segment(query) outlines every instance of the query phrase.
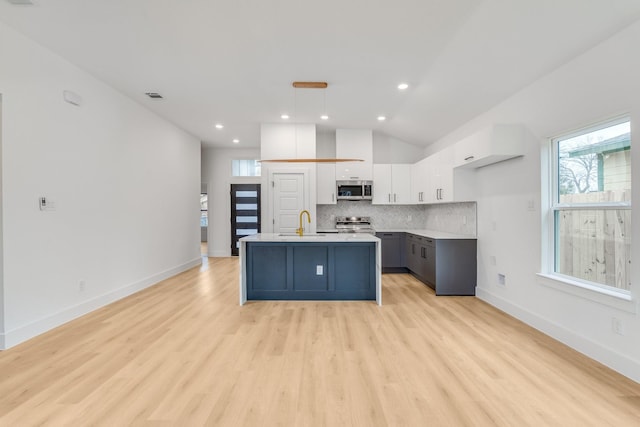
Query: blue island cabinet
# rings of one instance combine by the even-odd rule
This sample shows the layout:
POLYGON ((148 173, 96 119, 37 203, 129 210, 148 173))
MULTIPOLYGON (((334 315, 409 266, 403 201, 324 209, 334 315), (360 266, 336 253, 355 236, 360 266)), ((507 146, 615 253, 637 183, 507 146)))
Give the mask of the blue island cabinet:
POLYGON ((299 243, 283 242, 246 242, 246 291, 248 300, 376 300, 376 249, 374 242, 303 242, 299 243))

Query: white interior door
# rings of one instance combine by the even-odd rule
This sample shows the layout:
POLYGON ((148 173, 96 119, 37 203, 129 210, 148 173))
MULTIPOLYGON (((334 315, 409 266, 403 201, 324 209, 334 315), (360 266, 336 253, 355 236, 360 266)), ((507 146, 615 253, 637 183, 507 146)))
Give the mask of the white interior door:
POLYGON ((304 174, 300 173, 273 173, 273 184, 274 228, 273 233, 294 233, 299 225, 299 214, 304 208, 304 174))

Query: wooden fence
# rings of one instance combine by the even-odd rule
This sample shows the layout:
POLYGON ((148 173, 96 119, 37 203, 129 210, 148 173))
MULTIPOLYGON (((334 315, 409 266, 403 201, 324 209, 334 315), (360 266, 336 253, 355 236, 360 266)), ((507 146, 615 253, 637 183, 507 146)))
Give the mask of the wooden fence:
MULTIPOLYGON (((595 210, 562 210, 558 212, 557 272, 602 284, 626 290, 630 290, 631 209, 595 210)), ((630 200, 630 190, 608 191, 593 193, 564 195, 560 197, 560 203, 592 203, 606 201, 623 201, 630 200)))

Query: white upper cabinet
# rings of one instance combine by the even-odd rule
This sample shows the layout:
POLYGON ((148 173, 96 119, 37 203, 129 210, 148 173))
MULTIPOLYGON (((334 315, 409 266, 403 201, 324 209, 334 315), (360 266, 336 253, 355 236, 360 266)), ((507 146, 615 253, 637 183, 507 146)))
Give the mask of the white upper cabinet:
POLYGON ((430 161, 429 168, 429 186, 430 190, 429 199, 431 203, 442 203, 455 201, 453 173, 453 157, 454 153, 452 148, 447 148, 429 157, 430 161))
POLYGON ((335 164, 327 163, 317 163, 317 193, 316 204, 336 204, 336 168, 335 164))
POLYGON ((412 165, 408 164, 373 164, 373 197, 372 204, 411 204, 411 171, 412 165))
POLYGON ((341 162, 336 164, 336 180, 373 180, 373 141, 372 130, 364 129, 336 129, 336 158, 351 158, 364 160, 361 162, 341 162))
POLYGON ((512 158, 524 155, 525 143, 524 138, 525 134, 523 126, 518 124, 497 124, 485 129, 462 140, 454 145, 454 152, 453 167, 473 168, 477 168, 512 158))
POLYGON ((414 204, 422 204, 427 203, 428 195, 430 191, 427 176, 427 172, 429 168, 429 157, 411 165, 411 194, 410 201, 414 204))
POLYGON ((454 151, 451 146, 430 156, 412 165, 411 170, 411 203, 418 204, 428 204, 464 201, 472 200, 473 192, 470 187, 473 183, 470 175, 471 171, 456 171, 453 167, 453 161, 454 151))

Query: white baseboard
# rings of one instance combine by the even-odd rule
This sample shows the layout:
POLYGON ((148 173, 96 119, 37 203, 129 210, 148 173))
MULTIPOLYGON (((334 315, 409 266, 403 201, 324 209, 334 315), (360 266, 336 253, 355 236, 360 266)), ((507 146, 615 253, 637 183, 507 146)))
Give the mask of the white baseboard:
POLYGON ((476 297, 499 309, 513 316, 532 327, 614 370, 640 384, 640 362, 630 358, 616 351, 575 333, 518 305, 512 303, 482 288, 476 287, 476 297))
POLYGON ((196 266, 201 264, 201 257, 178 266, 153 275, 149 277, 73 306, 49 316, 12 330, 0 335, 0 349, 5 350, 61 325, 109 304, 147 288, 159 282, 196 266))

